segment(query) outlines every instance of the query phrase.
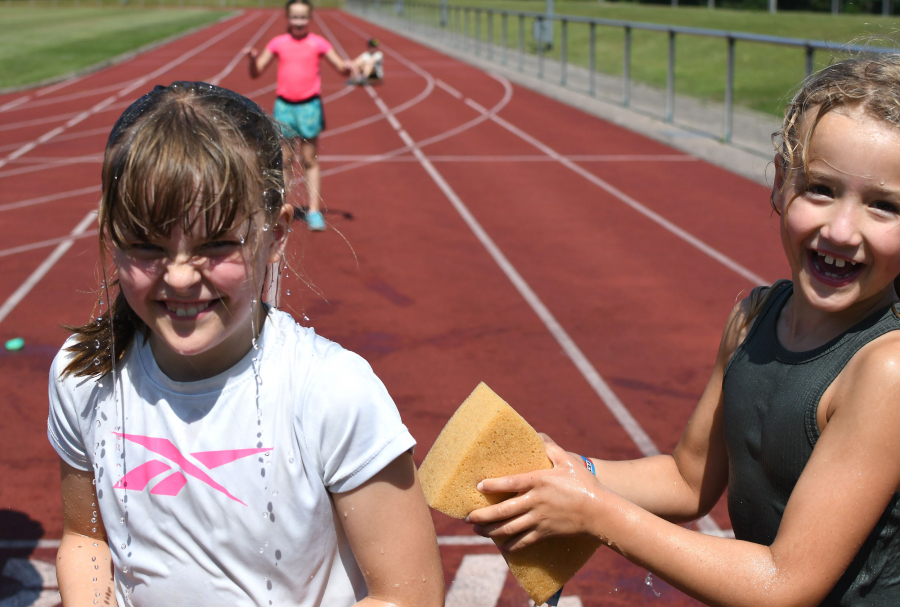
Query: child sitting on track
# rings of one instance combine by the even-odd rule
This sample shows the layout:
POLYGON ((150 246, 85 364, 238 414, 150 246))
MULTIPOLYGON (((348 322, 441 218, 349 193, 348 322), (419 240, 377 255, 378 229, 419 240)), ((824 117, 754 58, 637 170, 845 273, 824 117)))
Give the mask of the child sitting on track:
POLYGON ((477 531, 487 536, 511 536, 503 550, 516 550, 546 536, 586 533, 695 598, 715 605, 900 605, 900 386, 900 312, 894 281, 900 274, 900 55, 839 61, 808 79, 787 108, 780 136, 772 198, 793 280, 756 289, 733 309, 724 331, 713 374, 673 454, 626 462, 594 461, 596 477, 578 455, 567 453, 547 438, 547 452, 555 466, 552 470, 483 481, 478 488, 485 492, 519 492, 517 497, 470 514, 477 531), (708 513, 725 489, 736 540, 704 535, 678 526, 708 513))
POLYGON ((123 112, 109 137, 102 170, 103 193, 99 215, 101 254, 110 249, 118 277, 102 294, 112 305, 100 317, 75 330, 51 366, 48 435, 61 460, 64 530, 56 564, 63 605, 208 606, 268 605, 315 606, 438 606, 443 602, 443 579, 435 534, 410 452, 414 443, 385 388, 362 358, 319 336, 261 300, 266 287, 279 273, 293 212, 284 202, 281 129, 256 104, 230 91, 202 83, 178 82, 145 95, 123 112))
POLYGON ((359 77, 348 80, 348 84, 353 84, 362 85, 372 83, 380 83, 384 79, 383 62, 383 53, 379 49, 379 41, 373 38, 367 41, 367 50, 358 56, 353 62, 359 73, 359 77))
POLYGON ((255 48, 244 49, 249 58, 250 76, 257 79, 269 66, 274 58, 278 56, 277 97, 274 107, 274 117, 281 123, 286 136, 299 139, 302 166, 309 196, 309 207, 306 213, 306 220, 310 230, 320 231, 325 229, 325 220, 320 210, 321 180, 318 159, 318 135, 326 128, 321 98, 320 62, 323 55, 338 72, 357 74, 355 65, 342 59, 327 40, 309 31, 309 24, 312 17, 312 6, 309 0, 288 0, 285 10, 288 23, 288 33, 273 38, 261 53, 255 48))

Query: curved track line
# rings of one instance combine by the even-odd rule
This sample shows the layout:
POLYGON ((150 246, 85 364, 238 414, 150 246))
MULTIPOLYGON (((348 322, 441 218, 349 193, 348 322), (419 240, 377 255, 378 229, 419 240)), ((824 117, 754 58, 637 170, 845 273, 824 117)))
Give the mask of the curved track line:
MULTIPOLYGON (((344 133, 376 122, 387 118, 384 114, 379 113, 368 118, 360 120, 350 124, 326 131, 320 135, 320 139, 344 133)), ((426 88, 415 97, 400 105, 392 109, 393 114, 399 113, 416 105, 421 102, 430 95, 435 86, 433 80, 426 80, 426 88)), ((347 56, 345 50, 324 21, 318 14, 314 14, 313 18, 322 29, 326 36, 345 58, 347 56)))
MULTIPOLYGON (((320 172, 322 177, 331 176, 392 158, 412 151, 412 147, 408 145, 379 155, 373 155, 367 160, 354 162, 320 172)), ((418 142, 418 147, 424 147, 442 141, 459 134, 489 119, 487 116, 481 115, 475 118, 449 130, 418 142)), ((385 45, 381 45, 383 50, 429 82, 434 87, 435 81, 429 72, 423 70, 385 45)), ((501 100, 487 111, 492 115, 505 107, 512 100, 513 90, 511 83, 501 83, 504 87, 504 94, 501 100)), ((338 16, 334 18, 346 27, 364 39, 369 37, 366 33, 338 16)), ((380 119, 395 120, 396 109, 378 115, 380 119)))
POLYGON ((207 40, 196 47, 157 69, 139 78, 119 92, 69 120, 65 125, 59 126, 20 148, 0 161, 0 167, 52 139, 66 130, 79 123, 129 94, 150 80, 178 66, 256 19, 257 14, 251 14, 250 16, 207 40))
MULTIPOLYGON (((602 377, 582 351, 516 269, 444 178, 405 130, 397 128, 398 134, 410 147, 424 169, 454 207, 475 236, 539 318, 588 383, 645 457, 662 453, 637 420, 602 377)), ((702 532, 713 535, 721 535, 725 533, 710 516, 706 515, 697 521, 697 526, 702 532)), ((478 111, 485 109, 467 97, 464 102, 478 111)), ((417 73, 428 73, 422 68, 415 66, 417 73)), ((506 80, 487 73, 500 83, 506 80)), ((370 95, 377 102, 377 93, 370 91, 370 95)), ((503 120, 493 115, 490 120, 503 120)), ((563 158, 554 152, 558 161, 563 158)), ((505 86, 512 86, 506 81, 505 86)))

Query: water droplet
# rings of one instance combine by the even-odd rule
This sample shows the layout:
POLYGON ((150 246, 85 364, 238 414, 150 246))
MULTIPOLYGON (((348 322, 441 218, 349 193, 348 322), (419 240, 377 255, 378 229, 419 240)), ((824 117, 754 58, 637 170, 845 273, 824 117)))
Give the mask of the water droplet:
POLYGON ((95 583, 99 580, 98 579, 97 577, 94 577, 92 581, 95 583))
POLYGON ((127 549, 127 545, 124 543, 121 544, 121 549, 123 550, 127 549))
POLYGON ((96 556, 92 556, 91 558, 92 562, 95 562, 96 560, 96 556))
POLYGON ((286 293, 289 297, 291 294, 290 290, 287 290, 286 293))
POLYGON ((264 549, 263 548, 259 548, 259 552, 261 555, 264 551, 264 549))

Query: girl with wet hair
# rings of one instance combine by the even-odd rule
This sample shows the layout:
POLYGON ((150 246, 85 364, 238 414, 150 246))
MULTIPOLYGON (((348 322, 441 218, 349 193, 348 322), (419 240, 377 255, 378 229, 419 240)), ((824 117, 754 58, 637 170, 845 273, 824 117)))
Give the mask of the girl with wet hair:
POLYGON ((776 179, 771 193, 792 278, 756 289, 733 309, 725 327, 711 378, 674 452, 633 461, 601 461, 566 452, 546 436, 547 453, 555 466, 552 470, 482 481, 479 491, 518 493, 513 499, 473 512, 468 519, 483 536, 508 538, 501 549, 512 552, 550 535, 588 534, 696 599, 715 605, 804 605, 879 606, 900 605, 900 445, 900 312, 894 281, 900 274, 900 55, 857 58, 836 63, 809 78, 787 108, 782 129, 776 136, 776 179), (708 514, 725 490, 735 539, 705 535, 680 526, 708 514))
POLYGON ((292 218, 292 207, 285 205, 281 130, 256 104, 230 91, 202 83, 178 82, 152 91, 125 110, 109 137, 102 170, 103 193, 99 215, 101 256, 110 255, 116 272, 101 290, 108 308, 74 333, 52 363, 48 436, 61 461, 64 531, 56 563, 63 605, 328 605, 441 605, 443 580, 434 530, 410 453, 415 444, 386 390, 364 360, 301 326, 262 299, 276 288, 292 218))

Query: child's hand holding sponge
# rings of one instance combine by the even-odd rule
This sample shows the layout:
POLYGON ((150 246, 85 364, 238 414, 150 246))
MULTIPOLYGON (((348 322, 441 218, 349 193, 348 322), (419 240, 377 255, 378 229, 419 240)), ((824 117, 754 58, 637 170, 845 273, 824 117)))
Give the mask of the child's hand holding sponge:
MULTIPOLYGON (((463 519, 474 510, 494 504, 509 498, 515 494, 481 494, 475 487, 482 480, 552 468, 542 439, 526 421, 482 382, 458 409, 441 432, 418 472, 428 505, 454 518, 463 519)), ((538 606, 551 597, 584 565, 600 544, 595 538, 587 536, 547 538, 520 550, 503 555, 516 579, 538 606)))

